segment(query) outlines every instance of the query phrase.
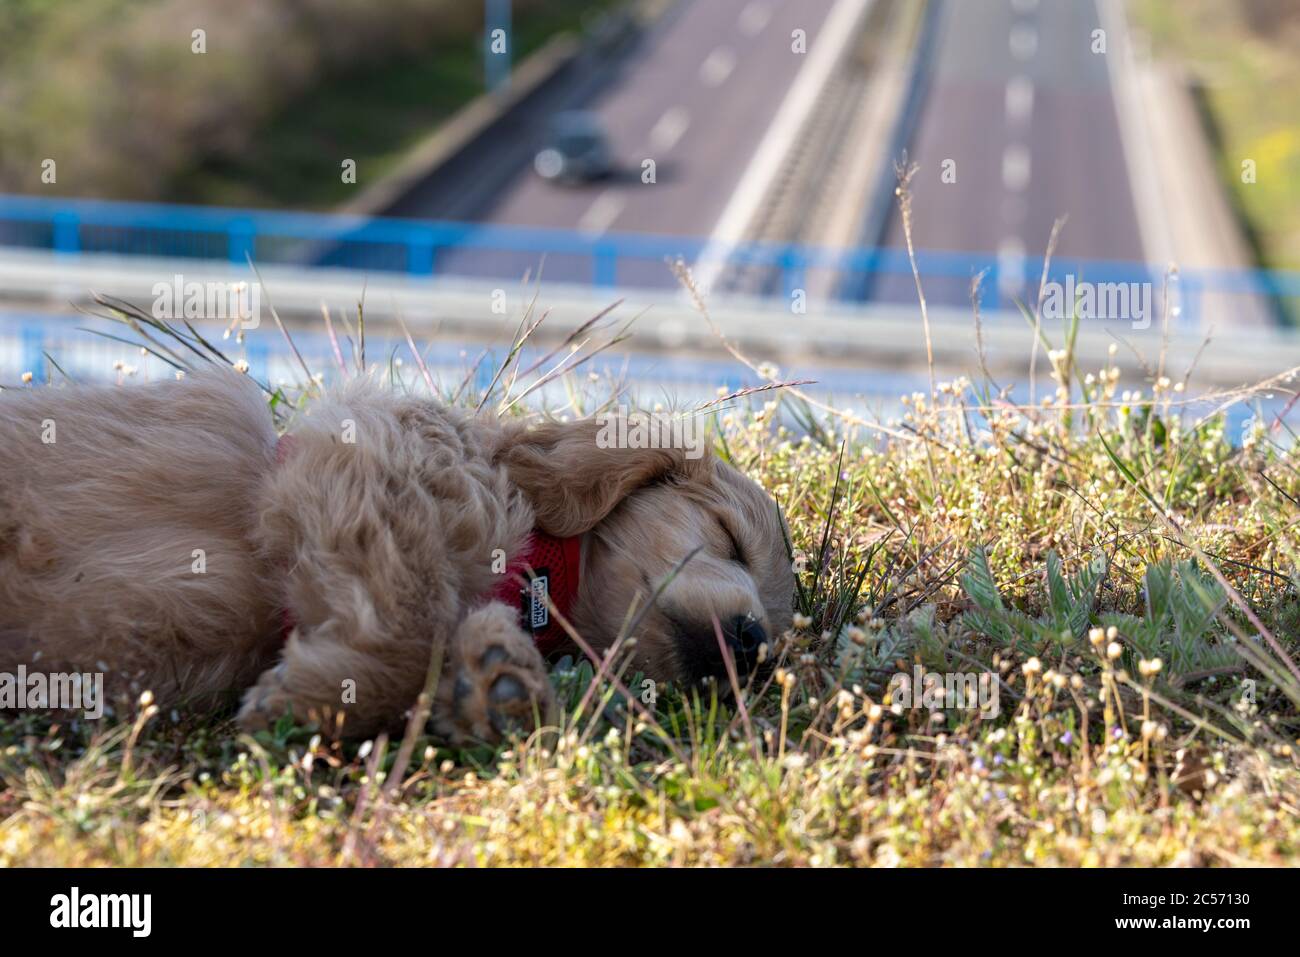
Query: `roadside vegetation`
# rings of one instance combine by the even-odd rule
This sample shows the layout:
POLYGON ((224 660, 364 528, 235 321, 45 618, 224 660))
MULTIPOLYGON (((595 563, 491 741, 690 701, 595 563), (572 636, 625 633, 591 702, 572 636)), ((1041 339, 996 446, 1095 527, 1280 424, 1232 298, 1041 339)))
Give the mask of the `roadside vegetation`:
MULTIPOLYGON (((0 720, 0 864, 669 865, 1221 865, 1293 863, 1300 852, 1300 641, 1296 527, 1300 519, 1300 462, 1290 426, 1255 405, 1262 395, 1294 394, 1294 371, 1229 394, 1193 398, 1183 373, 1151 354, 1145 381, 1123 381, 1117 366, 1078 368, 1072 324, 1041 331, 1053 383, 1043 401, 1017 407, 993 380, 943 382, 908 397, 899 420, 874 423, 820 404, 774 370, 733 352, 755 383, 697 410, 716 419, 716 450, 769 488, 788 517, 798 581, 796 626, 776 642, 771 668, 745 687, 663 687, 648 701, 621 639, 603 662, 576 654, 556 664, 552 679, 565 709, 561 725, 495 748, 448 751, 412 727, 405 738, 342 745, 290 719, 254 738, 240 735, 229 717, 160 712, 147 695, 100 722, 24 714, 0 720), (974 700, 916 701, 895 684, 897 675, 987 675, 974 700), (1225 411, 1243 403, 1257 412, 1240 435, 1228 435, 1225 411)), ((523 395, 546 396, 553 414, 582 415, 619 400, 616 389, 581 363, 623 332, 596 321, 560 350, 562 369, 522 362, 536 315, 529 316, 488 392, 430 377, 415 355, 365 358, 363 323, 335 329, 337 369, 303 369, 302 388, 268 398, 282 421, 311 393, 315 374, 385 376, 395 389, 427 388, 451 402, 519 415, 523 395)), ((210 352, 202 341, 126 305, 106 303, 148 349, 183 368, 210 352)))
MULTIPOLYGON (((483 90, 483 4, 446 0, 301 0, 8 0, 0 12, 0 191, 274 207, 327 208, 347 200, 398 162, 404 151, 483 90), (342 182, 342 160, 357 161, 357 186, 342 182), (41 183, 42 160, 57 161, 57 183, 41 183), (191 52, 195 29, 205 30, 206 53, 191 52)), ((559 32, 583 29, 614 0, 514 0, 511 39, 516 63, 559 32)))
POLYGON ((1242 215, 1263 267, 1300 270, 1300 107, 1300 7, 1290 0, 1134 0, 1132 7, 1138 23, 1150 34, 1154 56, 1179 62, 1199 87, 1224 185, 1242 215), (1241 162, 1249 157, 1257 163, 1257 182, 1242 183, 1241 162))

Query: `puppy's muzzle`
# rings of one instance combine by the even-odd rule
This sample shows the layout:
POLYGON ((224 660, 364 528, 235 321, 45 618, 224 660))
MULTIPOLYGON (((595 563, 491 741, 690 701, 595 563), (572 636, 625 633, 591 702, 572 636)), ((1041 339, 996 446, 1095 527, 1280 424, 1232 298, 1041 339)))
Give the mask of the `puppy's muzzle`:
MULTIPOLYGON (((678 657, 683 666, 684 678, 691 681, 713 678, 727 681, 727 671, 713 621, 678 629, 676 636, 678 657)), ((768 634, 762 623, 750 615, 735 615, 720 622, 723 642, 734 661, 738 677, 743 678, 758 669, 764 646, 768 646, 766 658, 770 658, 770 647, 768 634)))

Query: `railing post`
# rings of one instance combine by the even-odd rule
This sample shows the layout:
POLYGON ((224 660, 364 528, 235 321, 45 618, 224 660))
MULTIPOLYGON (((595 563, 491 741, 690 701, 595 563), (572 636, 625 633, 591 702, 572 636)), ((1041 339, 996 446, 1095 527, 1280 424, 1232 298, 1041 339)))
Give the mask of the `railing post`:
POLYGON ((412 230, 408 235, 407 241, 408 273, 418 275, 431 275, 434 270, 434 244, 432 234, 425 230, 412 230))
POLYGON ((19 371, 32 373, 34 383, 42 383, 46 381, 45 343, 43 329, 39 326, 34 324, 23 324, 21 335, 23 347, 23 368, 19 371))
POLYGON ((251 373, 274 387, 271 377, 270 355, 265 336, 249 336, 245 344, 246 354, 251 373))
POLYGON ((227 227, 228 249, 228 257, 230 262, 242 265, 253 258, 255 230, 252 222, 246 219, 241 219, 231 222, 227 227))
POLYGON ((52 219, 53 231, 53 244, 55 251, 63 253, 76 253, 80 251, 79 228, 79 217, 73 212, 63 211, 55 214, 52 219))
POLYGON ((615 286, 617 282, 617 262, 618 254, 617 247, 611 243, 603 242, 597 244, 593 250, 593 282, 596 287, 607 288, 615 286))
POLYGON ((797 290, 804 289, 805 273, 805 263, 800 249, 796 246, 791 245, 786 247, 782 252, 779 262, 782 273, 782 284, 784 296, 788 301, 792 298, 797 290))

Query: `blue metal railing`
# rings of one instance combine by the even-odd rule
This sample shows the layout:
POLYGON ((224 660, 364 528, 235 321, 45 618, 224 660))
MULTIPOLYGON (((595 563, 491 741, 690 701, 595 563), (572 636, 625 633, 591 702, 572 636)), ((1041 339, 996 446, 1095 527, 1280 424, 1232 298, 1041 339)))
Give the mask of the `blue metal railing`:
MULTIPOLYGON (((512 280, 543 263, 543 279, 605 287, 668 287, 676 284, 665 260, 696 262, 711 249, 703 238, 613 232, 594 237, 573 230, 389 218, 366 218, 333 214, 0 195, 0 246, 50 250, 63 255, 97 253, 347 268, 372 271, 395 271, 420 276, 458 276, 512 280)), ((912 268, 905 250, 889 248, 836 249, 783 243, 744 243, 726 250, 729 263, 764 271, 767 294, 789 296, 802 287, 812 269, 827 271, 838 288, 872 300, 913 301, 912 268)), ((1028 256, 1012 266, 993 255, 931 250, 917 253, 917 265, 930 302, 962 306, 967 300, 972 277, 983 274, 982 297, 986 308, 1008 305, 1011 290, 1036 289, 1044 261, 1028 256)), ((1300 297, 1300 272, 1200 269, 1183 271, 1178 281, 1182 316, 1195 319, 1202 295, 1250 296, 1274 302, 1300 297)), ((1058 258, 1050 264, 1049 280, 1063 283, 1068 275, 1092 283, 1153 283, 1157 297, 1164 280, 1161 268, 1131 262, 1058 258)))

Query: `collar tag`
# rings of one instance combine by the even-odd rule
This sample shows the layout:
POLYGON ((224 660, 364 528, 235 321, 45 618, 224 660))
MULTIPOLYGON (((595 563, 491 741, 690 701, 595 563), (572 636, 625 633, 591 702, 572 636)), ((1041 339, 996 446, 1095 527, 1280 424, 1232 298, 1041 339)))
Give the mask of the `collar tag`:
POLYGON ((546 627, 549 623, 549 610, 548 606, 549 590, 549 569, 538 569, 536 575, 530 580, 525 602, 524 620, 528 622, 531 630, 536 631, 546 627))

